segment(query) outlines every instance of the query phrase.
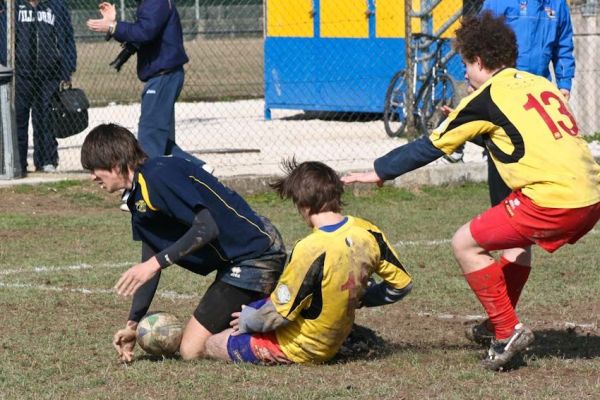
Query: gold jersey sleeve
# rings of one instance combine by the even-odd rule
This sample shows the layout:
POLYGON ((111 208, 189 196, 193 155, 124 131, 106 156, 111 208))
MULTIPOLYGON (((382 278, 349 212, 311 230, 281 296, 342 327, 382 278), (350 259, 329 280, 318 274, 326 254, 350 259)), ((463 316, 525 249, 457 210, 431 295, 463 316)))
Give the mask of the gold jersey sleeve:
POLYGON ((296 363, 321 362, 328 360, 335 355, 351 330, 355 315, 355 311, 365 290, 368 277, 375 272, 388 279, 394 287, 404 287, 410 283, 410 277, 389 245, 390 252, 384 261, 381 257, 380 245, 374 232, 381 233, 374 225, 355 217, 348 216, 348 221, 334 232, 326 232, 316 229, 308 236, 297 243, 289 261, 270 299, 278 313, 291 322, 276 331, 278 342, 285 355, 296 363))
POLYGON ((553 84, 544 78, 508 67, 499 72, 476 91, 461 101, 457 107, 439 127, 434 129, 430 137, 433 145, 448 155, 464 142, 479 137, 483 142, 504 181, 513 190, 519 189, 539 206, 554 208, 578 208, 597 203, 600 199, 600 168, 593 158, 586 142, 582 139, 575 119, 564 97, 553 84))

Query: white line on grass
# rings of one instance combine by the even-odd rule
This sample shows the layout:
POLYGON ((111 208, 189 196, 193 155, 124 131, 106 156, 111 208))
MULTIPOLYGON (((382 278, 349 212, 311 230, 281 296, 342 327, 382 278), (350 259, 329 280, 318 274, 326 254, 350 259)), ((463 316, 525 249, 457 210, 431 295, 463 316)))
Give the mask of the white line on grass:
MULTIPOLYGON (((108 289, 67 288, 43 285, 36 285, 25 283, 6 283, 0 282, 0 287, 18 289, 28 289, 57 292, 79 293, 87 295, 102 294, 115 294, 114 290, 108 289)), ((471 322, 483 320, 487 317, 483 315, 458 315, 446 313, 436 313, 420 311, 416 316, 430 318, 435 318, 440 320, 449 321, 453 320, 461 322, 471 322)), ((578 328, 586 330, 597 330, 598 326, 594 323, 582 323, 567 321, 562 322, 556 321, 554 325, 571 329, 578 328)), ((171 299, 189 300, 198 298, 198 295, 181 294, 173 291, 156 292, 159 297, 171 299)))
POLYGON ((394 246, 396 247, 407 246, 431 246, 451 243, 451 239, 441 239, 439 240, 433 240, 411 241, 402 241, 396 242, 394 246))
MULTIPOLYGON (((451 239, 439 239, 437 240, 428 240, 406 241, 400 241, 396 242, 394 246, 400 247, 403 246, 432 246, 451 243, 451 239)), ((588 232, 588 234, 599 234, 600 230, 593 229, 588 232)))
POLYGON ((101 264, 94 266, 87 264, 82 264, 60 267, 54 267, 52 266, 48 267, 44 266, 29 268, 21 268, 4 270, 0 270, 0 276, 15 274, 30 273, 42 273, 62 271, 73 270, 85 270, 97 268, 118 268, 128 266, 132 266, 136 263, 132 262, 122 262, 118 263, 109 263, 101 264))
MULTIPOLYGON (((86 294, 116 294, 114 290, 110 289, 98 289, 76 288, 66 288, 44 285, 37 285, 26 283, 8 283, 0 282, 0 287, 18 289, 30 289, 57 292, 68 292, 86 294)), ((191 299, 198 298, 198 295, 192 295, 182 294, 172 291, 164 291, 156 293, 157 295, 164 298, 177 299, 191 299)))

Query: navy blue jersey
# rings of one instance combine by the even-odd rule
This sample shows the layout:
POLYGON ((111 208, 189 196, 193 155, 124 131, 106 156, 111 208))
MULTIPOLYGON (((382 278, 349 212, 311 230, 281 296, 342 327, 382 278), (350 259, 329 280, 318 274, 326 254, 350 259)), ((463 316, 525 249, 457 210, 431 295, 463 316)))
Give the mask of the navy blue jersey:
MULTIPOLYGON (((16 0, 15 5, 15 57, 16 73, 27 78, 36 77, 40 79, 57 79, 69 81, 76 68, 77 57, 70 15, 64 0, 41 0, 35 8, 27 0, 16 0)), ((0 63, 6 64, 6 10, 4 2, 0 2, 0 63)))
POLYGON ((202 209, 207 209, 217 224, 219 231, 218 237, 206 246, 178 260, 179 265, 195 273, 206 275, 217 269, 226 269, 232 265, 243 264, 245 260, 259 258, 269 249, 273 241, 259 216, 254 212, 242 197, 222 184, 213 176, 200 167, 185 159, 165 156, 150 159, 135 173, 133 190, 127 202, 132 214, 132 227, 134 240, 142 241, 148 245, 156 252, 160 252, 178 240, 191 226, 196 213, 202 209))

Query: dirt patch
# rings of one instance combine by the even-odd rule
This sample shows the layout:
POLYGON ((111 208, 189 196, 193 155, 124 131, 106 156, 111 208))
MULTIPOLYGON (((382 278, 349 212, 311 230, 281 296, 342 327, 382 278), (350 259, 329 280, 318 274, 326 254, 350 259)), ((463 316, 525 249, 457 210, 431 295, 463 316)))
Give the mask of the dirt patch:
POLYGON ((0 206, 0 212, 11 213, 40 214, 63 214, 68 215, 74 212, 81 213, 94 213, 98 211, 113 208, 117 211, 121 196, 117 193, 109 193, 101 189, 98 185, 88 181, 67 181, 48 184, 0 188, 0 195, 2 199, 0 206))

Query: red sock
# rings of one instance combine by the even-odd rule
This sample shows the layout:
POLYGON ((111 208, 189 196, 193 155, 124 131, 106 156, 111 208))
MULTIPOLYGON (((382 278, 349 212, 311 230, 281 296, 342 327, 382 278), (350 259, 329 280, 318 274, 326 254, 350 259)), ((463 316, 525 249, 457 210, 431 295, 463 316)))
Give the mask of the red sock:
POLYGON ((516 309, 517 304, 524 286, 528 279, 531 270, 531 266, 514 263, 509 261, 502 256, 499 261, 505 278, 508 293, 512 306, 516 309))
POLYGON ((500 262, 495 262, 480 270, 471 273, 465 274, 465 278, 486 311, 492 324, 495 328, 496 339, 505 339, 511 336, 514 330, 514 326, 519 322, 507 292, 507 288, 500 262))

